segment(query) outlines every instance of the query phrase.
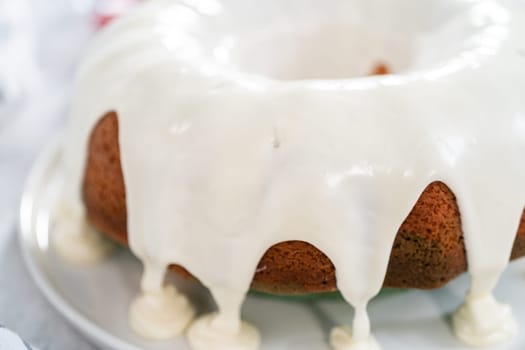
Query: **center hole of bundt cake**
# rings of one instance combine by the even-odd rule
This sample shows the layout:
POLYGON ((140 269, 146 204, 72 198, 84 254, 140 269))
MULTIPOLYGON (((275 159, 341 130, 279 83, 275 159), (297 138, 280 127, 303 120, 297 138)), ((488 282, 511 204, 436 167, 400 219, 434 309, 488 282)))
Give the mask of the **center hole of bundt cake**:
POLYGON ((290 27, 270 30, 251 36, 249 41, 241 43, 237 46, 232 58, 235 64, 243 71, 262 75, 279 80, 331 79, 345 79, 376 74, 383 74, 402 71, 410 66, 413 51, 409 40, 395 34, 348 24, 332 24, 320 24, 301 29, 290 27))

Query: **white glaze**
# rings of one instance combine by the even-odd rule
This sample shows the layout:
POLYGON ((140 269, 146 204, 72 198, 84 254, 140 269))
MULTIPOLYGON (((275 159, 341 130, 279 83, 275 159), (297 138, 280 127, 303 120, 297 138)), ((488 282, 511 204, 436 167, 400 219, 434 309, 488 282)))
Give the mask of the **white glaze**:
MULTIPOLYGON (((71 262, 84 265, 99 262, 113 251, 114 246, 111 242, 104 238, 89 225, 86 220, 59 220, 56 224, 54 236, 52 242, 55 249, 61 256, 71 262)), ((74 213, 66 208, 60 208, 56 214, 60 217, 73 217, 74 213)))
POLYGON ((374 337, 370 335, 365 339, 356 340, 352 328, 348 327, 335 327, 332 331, 330 335, 330 344, 334 350, 379 350, 380 346, 379 345, 374 337))
MULTIPOLYGON (((260 257, 273 244, 291 239, 310 242, 329 256, 336 267, 339 290, 357 311, 349 344, 372 344, 366 304, 381 289, 394 236, 423 189, 433 181, 444 181, 456 195, 461 213, 472 283, 470 296, 488 298, 507 264, 524 203, 525 103, 522 95, 525 90, 524 18, 494 1, 411 0, 335 1, 330 5, 312 0, 265 1, 255 6, 239 0, 153 0, 117 21, 97 39, 80 72, 65 160, 69 180, 63 201, 75 208, 72 220, 82 220, 83 214, 79 193, 88 136, 95 122, 108 111, 117 111, 119 119, 121 158, 126 191, 130 248, 145 264, 146 275, 161 276, 170 263, 180 263, 208 286, 219 307, 218 322, 232 334, 241 334, 240 309, 260 257), (368 73, 367 62, 384 58, 402 73, 392 76, 334 80, 296 80, 292 78, 335 74, 325 71, 285 74, 292 55, 279 40, 284 37, 301 38, 326 30, 332 36, 336 27, 348 36, 357 28, 378 33, 367 37, 382 38, 389 43, 403 43, 399 53, 380 40, 378 47, 356 35, 361 45, 335 48, 342 60, 362 56, 342 77, 368 73), (245 72, 240 69, 263 55, 269 61, 252 65, 266 76, 245 72), (260 50, 251 55, 254 41, 260 50)), ((162 288, 162 278, 142 285, 146 294, 162 288)), ((190 330, 193 345, 206 340, 206 334, 190 330)), ((462 323, 478 322, 467 316, 462 323)), ((319 66, 349 67, 333 63, 319 66)), ((312 70, 312 61, 302 68, 312 70)))
POLYGON ((159 290, 151 291, 147 291, 135 299, 130 308, 130 325, 136 332, 144 337, 152 339, 167 339, 178 335, 182 333, 193 318, 195 313, 193 307, 185 296, 181 294, 172 286, 166 286, 159 290))
POLYGON ((231 324, 218 323, 219 317, 217 314, 210 314, 199 319, 192 325, 187 334, 188 341, 192 349, 197 350, 206 350, 210 349, 219 350, 257 350, 260 346, 260 336, 259 332, 255 327, 248 323, 242 321, 237 329, 229 329, 231 324))
POLYGON ((501 343, 510 339, 518 332, 518 326, 513 316, 510 306, 498 303, 490 294, 489 296, 475 298, 467 297, 465 304, 453 315, 453 324, 454 330, 459 339, 471 346, 484 347, 501 343))

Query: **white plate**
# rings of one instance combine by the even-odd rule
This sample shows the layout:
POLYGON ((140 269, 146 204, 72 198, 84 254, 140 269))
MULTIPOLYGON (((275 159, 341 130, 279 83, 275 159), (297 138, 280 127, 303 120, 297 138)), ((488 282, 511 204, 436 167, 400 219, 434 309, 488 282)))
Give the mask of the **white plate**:
MULTIPOLYGON (((128 252, 121 250, 105 262, 95 266, 83 267, 73 266, 60 260, 50 248, 49 236, 53 231, 50 209, 55 199, 62 180, 59 164, 60 154, 58 147, 53 146, 43 153, 33 170, 23 196, 21 211, 20 241, 25 260, 34 279, 44 294, 59 312, 92 341, 105 349, 131 350, 152 349, 189 350, 183 337, 164 342, 148 342, 135 335, 127 325, 127 310, 131 300, 137 294, 141 269, 140 264, 128 252)), ((369 309, 375 334, 385 350, 433 349, 466 349, 452 336, 448 315, 460 304, 467 287, 467 278, 463 276, 443 289, 434 291, 409 291, 382 294, 372 302, 369 309)), ((263 337, 262 350, 278 350, 293 349, 312 350, 329 349, 326 336, 333 325, 350 322, 353 310, 337 297, 290 299, 250 295, 244 308, 244 318, 259 326, 263 337)), ((512 304, 517 318, 521 325, 525 327, 525 260, 512 264, 504 276, 496 292, 498 298, 512 304)), ((211 308, 207 292, 200 287, 184 281, 174 281, 191 294, 201 311, 211 308)), ((512 343, 494 349, 525 350, 525 332, 522 331, 512 343)))

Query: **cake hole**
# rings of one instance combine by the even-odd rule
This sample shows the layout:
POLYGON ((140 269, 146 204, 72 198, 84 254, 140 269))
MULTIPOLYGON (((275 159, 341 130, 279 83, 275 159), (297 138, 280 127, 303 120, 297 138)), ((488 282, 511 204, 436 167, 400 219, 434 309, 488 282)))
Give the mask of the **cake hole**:
POLYGON ((372 70, 371 75, 386 75, 391 73, 390 70, 387 65, 382 63, 378 63, 375 67, 373 71, 372 70))
POLYGON ((382 75, 405 70, 410 66, 413 56, 413 50, 410 40, 401 36, 345 24, 338 25, 330 24, 323 24, 300 30, 294 30, 274 29, 262 34, 254 35, 249 40, 239 41, 230 58, 235 65, 242 71, 261 75, 274 79, 287 81, 292 80, 323 79, 338 80, 373 75, 382 75))

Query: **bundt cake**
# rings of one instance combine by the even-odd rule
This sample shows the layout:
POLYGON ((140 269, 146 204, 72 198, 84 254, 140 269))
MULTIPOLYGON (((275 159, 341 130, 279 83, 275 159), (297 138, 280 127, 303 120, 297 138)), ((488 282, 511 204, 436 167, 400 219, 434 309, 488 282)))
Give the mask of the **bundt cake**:
POLYGON ((494 299, 493 290, 510 259, 525 255, 525 166, 522 161, 525 150, 525 68, 522 51, 525 26, 521 13, 494 1, 460 2, 449 0, 416 1, 358 0, 354 1, 274 0, 254 4, 238 0, 150 0, 111 24, 95 41, 79 72, 63 157, 66 180, 58 208, 54 246, 63 256, 78 260, 93 260, 103 255, 107 244, 87 223, 119 243, 127 244, 143 264, 142 292, 130 306, 130 325, 140 335, 159 339, 177 335, 191 323, 186 335, 193 350, 258 350, 261 341, 256 327, 240 320, 241 307, 249 289, 279 294, 300 294, 338 290, 355 311, 352 327, 336 327, 329 338, 335 350, 377 349, 366 307, 383 286, 428 289, 440 287, 467 270, 472 283, 464 305, 453 315, 453 327, 458 337, 469 345, 492 345, 509 339, 518 329, 510 308, 494 299), (187 298, 163 280, 168 267, 208 286, 219 310, 214 314, 202 316, 192 323, 195 313, 187 298), (371 62, 386 61, 373 70, 376 76, 369 77, 371 62))

